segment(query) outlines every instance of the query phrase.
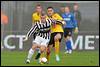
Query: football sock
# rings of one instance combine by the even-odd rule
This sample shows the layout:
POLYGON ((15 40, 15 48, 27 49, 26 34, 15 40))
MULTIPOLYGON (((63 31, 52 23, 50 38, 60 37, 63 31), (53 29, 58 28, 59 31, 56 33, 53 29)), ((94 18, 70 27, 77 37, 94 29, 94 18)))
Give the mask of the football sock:
POLYGON ((68 52, 71 48, 72 50, 71 42, 72 41, 68 40, 66 41, 66 45, 68 52))
POLYGON ((59 40, 55 41, 55 54, 58 55, 59 55, 59 40))
POLYGON ((39 48, 35 49, 39 52, 38 53, 35 58, 36 60, 40 58, 41 53, 39 48))
POLYGON ((29 51, 27 58, 30 60, 31 60, 33 53, 34 55, 34 50, 31 48, 29 51))
POLYGON ((36 60, 40 58, 41 53, 39 52, 36 56, 35 58, 36 60))

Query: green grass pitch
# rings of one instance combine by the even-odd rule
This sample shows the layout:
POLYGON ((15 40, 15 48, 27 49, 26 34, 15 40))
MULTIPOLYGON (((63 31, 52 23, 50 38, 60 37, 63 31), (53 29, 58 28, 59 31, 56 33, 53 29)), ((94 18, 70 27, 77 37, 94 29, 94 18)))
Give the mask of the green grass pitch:
POLYGON ((30 64, 25 64, 25 60, 27 56, 28 52, 29 51, 2 51, 1 54, 1 66, 99 66, 99 51, 73 51, 73 53, 71 54, 64 54, 64 51, 61 51, 60 54, 60 59, 61 61, 60 62, 56 62, 55 59, 55 53, 53 52, 52 51, 51 56, 50 63, 48 64, 43 64, 41 65, 37 62, 39 61, 34 60, 34 57, 36 53, 34 55, 32 59, 30 64))

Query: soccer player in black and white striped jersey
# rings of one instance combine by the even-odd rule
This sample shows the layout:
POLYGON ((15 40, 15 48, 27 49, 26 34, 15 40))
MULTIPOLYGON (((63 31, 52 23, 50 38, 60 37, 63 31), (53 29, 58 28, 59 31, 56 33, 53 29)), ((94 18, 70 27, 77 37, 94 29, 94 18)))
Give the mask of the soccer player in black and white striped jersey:
MULTIPOLYGON (((46 15, 44 11, 43 13, 42 11, 41 18, 40 22, 36 22, 32 28, 31 28, 26 37, 24 40, 26 40, 29 38, 27 37, 31 37, 29 36, 37 30, 38 30, 38 32, 34 41, 33 42, 32 48, 30 49, 27 57, 26 63, 30 63, 31 58, 34 53, 34 50, 35 52, 36 48, 39 48, 41 53, 42 53, 47 50, 46 49, 46 48, 49 42, 50 38, 50 32, 51 24, 56 24, 57 22, 56 20, 50 19, 46 19, 46 15)), ((58 23, 62 23, 60 20, 60 22, 58 21, 58 23)))

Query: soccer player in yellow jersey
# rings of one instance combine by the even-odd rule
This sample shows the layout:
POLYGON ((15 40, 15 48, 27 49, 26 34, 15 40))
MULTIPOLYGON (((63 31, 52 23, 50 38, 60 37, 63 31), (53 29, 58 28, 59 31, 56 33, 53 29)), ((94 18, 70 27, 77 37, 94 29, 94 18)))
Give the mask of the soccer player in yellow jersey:
MULTIPOLYGON (((41 17, 41 13, 43 10, 42 6, 40 4, 36 5, 36 7, 35 11, 32 15, 32 21, 34 25, 34 22, 39 21, 40 21, 41 17)), ((48 18, 47 15, 46 18, 48 18)))
POLYGON ((34 22, 39 21, 40 21, 40 17, 42 10, 42 6, 38 4, 39 5, 36 5, 35 11, 32 15, 32 21, 34 25, 34 22))
MULTIPOLYGON (((32 15, 32 25, 36 24, 35 23, 35 22, 40 21, 40 16, 42 11, 42 7, 39 3, 37 6, 36 4, 35 11, 32 15)), ((33 34, 33 38, 35 39, 36 32, 33 34)))
MULTIPOLYGON (((59 47, 61 40, 63 36, 63 31, 64 33, 62 26, 62 24, 54 24, 56 25, 52 25, 51 30, 51 37, 47 51, 47 58, 49 63, 50 55, 50 45, 53 45, 55 47, 55 51, 56 61, 60 61, 59 54, 59 47)), ((63 18, 57 13, 55 13, 53 7, 48 7, 47 9, 48 17, 56 20, 63 20, 63 18)))

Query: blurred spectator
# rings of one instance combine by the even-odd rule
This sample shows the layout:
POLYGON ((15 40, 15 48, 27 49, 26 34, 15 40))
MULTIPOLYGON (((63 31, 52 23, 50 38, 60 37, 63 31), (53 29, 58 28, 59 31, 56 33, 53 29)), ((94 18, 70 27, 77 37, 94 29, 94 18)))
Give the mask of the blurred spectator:
POLYGON ((2 51, 4 47, 3 46, 2 42, 3 38, 3 33, 4 35, 3 31, 4 33, 4 25, 7 24, 8 24, 8 17, 2 10, 1 13, 1 25, 2 23, 1 28, 1 49, 2 51))
POLYGON ((79 8, 78 4, 74 4, 73 8, 73 12, 76 19, 78 23, 78 28, 80 25, 80 24, 82 17, 81 19, 81 14, 78 8, 79 8))
POLYGON ((1 12, 1 24, 7 24, 8 22, 8 17, 2 10, 1 12))
POLYGON ((65 7, 63 5, 62 7, 61 5, 59 14, 62 15, 65 11, 65 7))
POLYGON ((35 11, 32 15, 32 23, 35 24, 33 23, 40 20, 40 16, 42 11, 42 7, 40 4, 36 5, 35 10, 35 11))

